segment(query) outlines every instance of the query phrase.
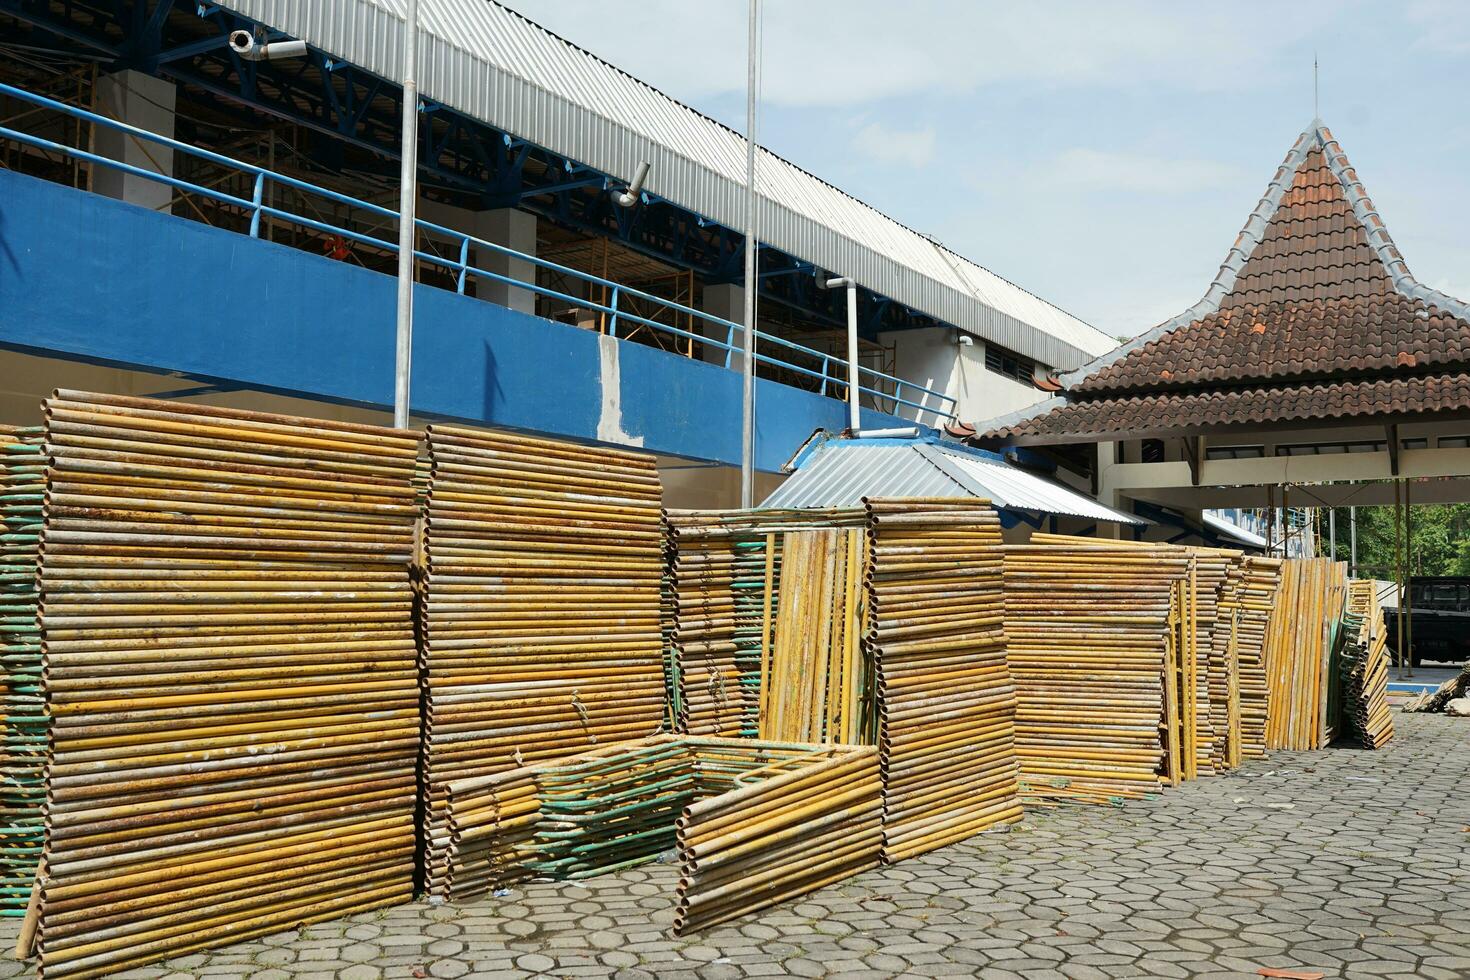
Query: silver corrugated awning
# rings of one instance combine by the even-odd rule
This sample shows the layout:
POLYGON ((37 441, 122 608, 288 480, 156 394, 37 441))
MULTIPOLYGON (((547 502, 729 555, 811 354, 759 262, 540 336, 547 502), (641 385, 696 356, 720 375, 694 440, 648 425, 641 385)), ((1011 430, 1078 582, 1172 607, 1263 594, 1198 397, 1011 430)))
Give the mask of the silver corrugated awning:
POLYGON ((831 440, 817 447, 799 469, 760 506, 775 509, 857 506, 864 497, 926 497, 985 498, 1001 509, 1059 515, 1138 526, 1148 525, 1148 521, 1104 506, 1084 494, 1004 462, 938 444, 913 441, 876 442, 831 440))
POLYGON ((1202 516, 1203 522, 1207 528, 1222 536, 1253 547, 1266 548, 1268 543, 1264 537, 1248 530, 1230 521, 1220 517, 1208 511, 1203 511, 1202 516))
POLYGON ((970 495, 956 480, 918 454, 912 444, 873 444, 828 442, 822 446, 759 507, 768 509, 859 506, 864 497, 964 497, 970 495))
MULTIPOLYGON (((733 229, 743 227, 744 141, 741 135, 490 0, 420 0, 420 88, 423 95, 507 132, 609 174, 631 177, 641 160, 652 164, 646 190, 733 229)), ((1027 291, 947 249, 774 154, 762 150, 758 164, 761 240, 924 312, 1053 367, 1073 369, 1116 346, 1114 339, 1027 291)), ((221 5, 389 80, 402 81, 401 0, 219 0, 221 5)))

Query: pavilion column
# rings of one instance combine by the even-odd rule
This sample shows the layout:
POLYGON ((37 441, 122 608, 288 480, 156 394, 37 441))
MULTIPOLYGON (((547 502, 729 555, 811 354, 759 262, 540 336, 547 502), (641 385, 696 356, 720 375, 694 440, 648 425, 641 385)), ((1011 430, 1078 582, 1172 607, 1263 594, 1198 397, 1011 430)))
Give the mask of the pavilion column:
MULTIPOLYGON (((537 244, 537 219, 535 215, 513 208, 477 212, 473 234, 486 241, 509 248, 528 256, 535 256, 537 244)), ((536 283, 536 265, 525 259, 505 255, 490 249, 478 249, 477 266, 489 272, 532 284, 536 283)), ((529 290, 486 279, 480 281, 476 294, 490 301, 529 314, 536 314, 536 294, 529 290)))
MULTIPOLYGON (((738 283, 721 283, 704 286, 700 308, 705 312, 740 325, 744 324, 744 286, 738 283)), ((706 321, 698 321, 701 335, 722 343, 727 341, 727 332, 725 327, 706 321)), ((743 355, 739 352, 743 342, 741 331, 736 330, 733 337, 733 343, 737 350, 730 355, 730 366, 732 370, 741 371, 743 366, 743 355)), ((725 349, 703 344, 704 361, 724 365, 726 356, 725 349)))
MULTIPOLYGON (((422 199, 418 206, 419 217, 427 222, 470 235, 480 240, 507 247, 528 256, 536 255, 537 219, 535 215, 515 209, 477 211, 422 199)), ((478 298, 533 315, 536 311, 536 294, 530 290, 471 274, 466 283, 466 291, 478 298)), ((473 268, 525 282, 535 284, 537 267, 527 259, 505 255, 490 248, 472 246, 469 251, 469 263, 473 268)), ((445 245, 453 245, 446 238, 445 245)))
MULTIPOLYGON (((1118 511, 1131 512, 1131 508, 1125 502, 1122 494, 1111 482, 1111 472, 1116 462, 1117 442, 1100 442, 1095 445, 1096 455, 1095 463, 1097 476, 1097 501, 1104 506, 1118 511)), ((1097 537, 1108 539, 1121 539, 1125 536, 1124 525, 1111 522, 1098 522, 1097 527, 1097 537)))
MULTIPOLYGON (((96 107, 99 114, 169 138, 175 137, 176 86, 172 82, 135 70, 130 69, 99 77, 95 93, 96 107)), ((94 148, 99 155, 143 170, 173 177, 174 151, 162 145, 106 126, 96 125, 94 148)), ((95 169, 92 186, 95 192, 157 211, 169 212, 175 191, 164 183, 99 164, 95 169)))

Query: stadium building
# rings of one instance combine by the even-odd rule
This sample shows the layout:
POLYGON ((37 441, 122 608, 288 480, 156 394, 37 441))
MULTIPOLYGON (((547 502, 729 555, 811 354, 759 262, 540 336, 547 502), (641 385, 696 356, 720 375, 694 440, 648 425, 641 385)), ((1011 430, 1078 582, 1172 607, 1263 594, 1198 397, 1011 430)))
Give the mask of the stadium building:
MULTIPOLYGON (((32 423, 38 400, 57 386, 366 421, 383 421, 392 401, 401 64, 401 6, 388 0, 126 0, 88 5, 59 0, 0 0, 0 422, 32 423)), ((633 446, 658 453, 673 506, 733 505, 739 490, 744 147, 741 135, 489 0, 421 0, 419 219, 413 384, 413 415, 633 446), (647 163, 639 193, 618 202, 647 163)), ((1075 369, 1115 346, 1111 337, 768 151, 759 153, 757 497, 777 485, 782 467, 818 429, 843 430, 847 378, 844 291, 820 288, 827 276, 853 277, 858 288, 862 428, 927 427, 1004 415, 1045 399, 1049 375, 1075 369)))

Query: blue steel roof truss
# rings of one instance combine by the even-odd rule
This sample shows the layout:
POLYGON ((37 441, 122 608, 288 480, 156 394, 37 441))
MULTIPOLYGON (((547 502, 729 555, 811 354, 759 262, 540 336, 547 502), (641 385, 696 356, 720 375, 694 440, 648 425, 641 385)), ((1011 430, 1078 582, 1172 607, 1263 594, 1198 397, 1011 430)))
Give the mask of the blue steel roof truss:
MULTIPOLYGON (((0 11, 47 32, 63 43, 79 44, 115 59, 109 68, 131 67, 171 77, 217 99, 222 112, 258 126, 249 109, 267 113, 331 137, 307 147, 307 154, 327 169, 341 169, 344 142, 374 155, 367 167, 355 160, 354 167, 396 181, 401 87, 312 48, 307 58, 284 62, 239 60, 225 42, 233 29, 256 30, 273 39, 285 36, 213 4, 187 0, 111 0, 112 21, 99 19, 96 6, 83 10, 64 0, 0 0, 0 11)), ((643 194, 640 208, 615 208, 605 190, 623 185, 622 178, 599 172, 440 105, 426 106, 420 157, 427 187, 478 209, 518 206, 583 233, 610 236, 627 248, 676 267, 694 270, 712 284, 741 281, 744 234, 651 194, 643 194), (525 165, 533 160, 539 164, 534 173, 525 165)), ((813 323, 837 329, 846 324, 840 296, 816 288, 812 263, 763 244, 759 256, 761 301, 791 309, 813 323)), ((943 321, 860 286, 860 333, 869 340, 886 331, 946 325, 943 321)))

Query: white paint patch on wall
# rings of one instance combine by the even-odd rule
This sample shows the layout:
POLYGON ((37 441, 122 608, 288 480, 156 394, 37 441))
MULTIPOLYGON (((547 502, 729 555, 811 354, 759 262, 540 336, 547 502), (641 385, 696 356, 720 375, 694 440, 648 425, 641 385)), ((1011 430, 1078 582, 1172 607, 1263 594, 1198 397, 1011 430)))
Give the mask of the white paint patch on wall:
POLYGON ((644 436, 634 436, 626 432, 622 426, 620 365, 619 356, 619 341, 611 336, 602 335, 598 336, 600 360, 601 408, 596 438, 601 442, 640 448, 644 445, 644 436))

